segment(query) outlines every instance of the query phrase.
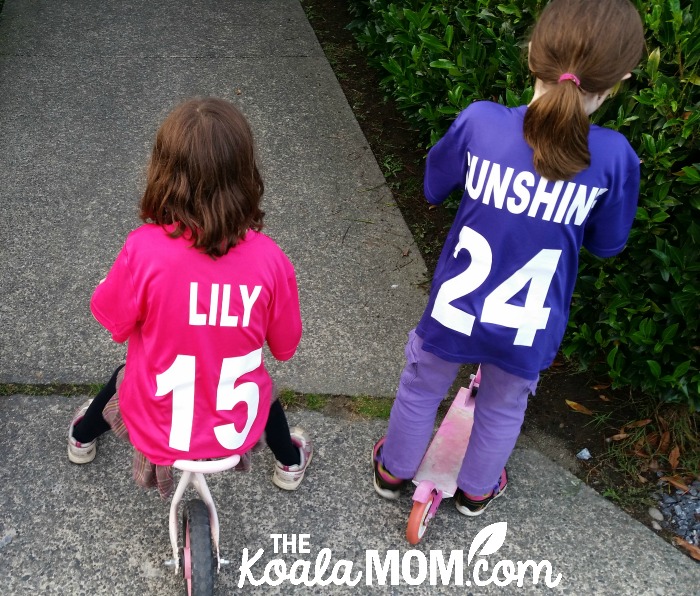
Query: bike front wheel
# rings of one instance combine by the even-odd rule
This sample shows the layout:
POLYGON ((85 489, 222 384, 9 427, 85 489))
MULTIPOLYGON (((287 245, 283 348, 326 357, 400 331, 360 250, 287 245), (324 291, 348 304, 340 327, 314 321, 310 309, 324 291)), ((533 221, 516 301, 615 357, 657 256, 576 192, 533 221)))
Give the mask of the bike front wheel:
POLYGON ((214 592, 214 561, 211 528, 208 510, 204 502, 198 499, 187 501, 182 514, 183 541, 182 558, 182 566, 185 583, 185 596, 212 596, 214 592))

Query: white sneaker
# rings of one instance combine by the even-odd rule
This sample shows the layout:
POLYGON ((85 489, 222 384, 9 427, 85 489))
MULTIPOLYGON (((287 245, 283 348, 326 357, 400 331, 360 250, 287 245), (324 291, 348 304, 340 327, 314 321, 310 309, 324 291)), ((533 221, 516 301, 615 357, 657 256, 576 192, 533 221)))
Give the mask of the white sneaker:
POLYGON ((76 464, 87 464, 94 460, 96 453, 96 439, 87 443, 80 443, 73 438, 73 428, 84 416, 93 399, 89 399, 77 409, 73 417, 68 430, 68 457, 70 461, 76 464))
POLYGON ((313 446, 309 435, 303 430, 297 427, 293 427, 290 431, 293 444, 299 449, 301 460, 299 465, 285 466, 278 461, 276 461, 272 480, 275 485, 284 490, 296 490, 303 479, 306 470, 313 456, 313 446))

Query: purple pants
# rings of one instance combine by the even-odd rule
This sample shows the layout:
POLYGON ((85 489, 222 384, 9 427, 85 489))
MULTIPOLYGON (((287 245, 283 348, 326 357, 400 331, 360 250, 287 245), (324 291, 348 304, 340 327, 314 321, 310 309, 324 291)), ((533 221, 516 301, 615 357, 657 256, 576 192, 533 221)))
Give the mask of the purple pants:
MULTIPOLYGON (((422 349, 422 340, 412 329, 405 350, 407 363, 401 375, 399 387, 391 412, 386 438, 382 451, 382 463, 390 473, 400 478, 409 479, 413 478, 431 439, 438 407, 453 383, 461 365, 446 361, 422 349)), ((481 368, 481 380, 475 407, 474 423, 468 447, 457 481, 459 488, 466 492, 477 495, 489 493, 498 483, 501 472, 509 458, 519 435, 527 405, 528 394, 535 393, 538 380, 527 380, 504 371, 495 365, 483 364, 481 368)))

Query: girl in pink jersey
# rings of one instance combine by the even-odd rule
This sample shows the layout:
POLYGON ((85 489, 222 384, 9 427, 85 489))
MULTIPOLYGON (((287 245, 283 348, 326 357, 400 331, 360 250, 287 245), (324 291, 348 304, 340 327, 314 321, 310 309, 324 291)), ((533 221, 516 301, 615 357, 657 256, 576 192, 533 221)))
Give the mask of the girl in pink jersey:
POLYGON ((252 132, 243 115, 230 103, 213 97, 188 101, 173 110, 157 133, 147 174, 147 184, 139 209, 144 224, 129 234, 108 275, 97 287, 91 301, 92 313, 118 343, 129 340, 125 366, 119 368, 94 400, 89 400, 73 415, 68 434, 68 458, 79 465, 95 459, 97 437, 111 428, 117 435, 127 437, 135 448, 134 475, 142 485, 157 485, 164 495, 171 489, 170 465, 177 459, 219 458, 248 452, 264 435, 276 459, 273 482, 283 490, 297 489, 314 452, 308 435, 301 429, 290 429, 263 361, 262 348, 266 342, 274 358, 287 361, 296 353, 302 329, 295 272, 288 258, 272 240, 261 233, 264 213, 259 207, 264 188, 256 162, 252 132))

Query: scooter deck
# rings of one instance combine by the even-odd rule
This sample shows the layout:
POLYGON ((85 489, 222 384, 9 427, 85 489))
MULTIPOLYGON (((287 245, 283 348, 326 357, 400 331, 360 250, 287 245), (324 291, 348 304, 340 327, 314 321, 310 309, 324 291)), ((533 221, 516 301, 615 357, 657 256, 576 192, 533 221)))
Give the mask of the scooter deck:
POLYGON ((430 481, 442 492, 444 497, 453 497, 457 490, 457 478, 467 447, 473 426, 475 401, 471 394, 469 389, 462 387, 457 394, 444 419, 437 431, 425 455, 413 480, 414 484, 418 485, 422 481, 430 481))

